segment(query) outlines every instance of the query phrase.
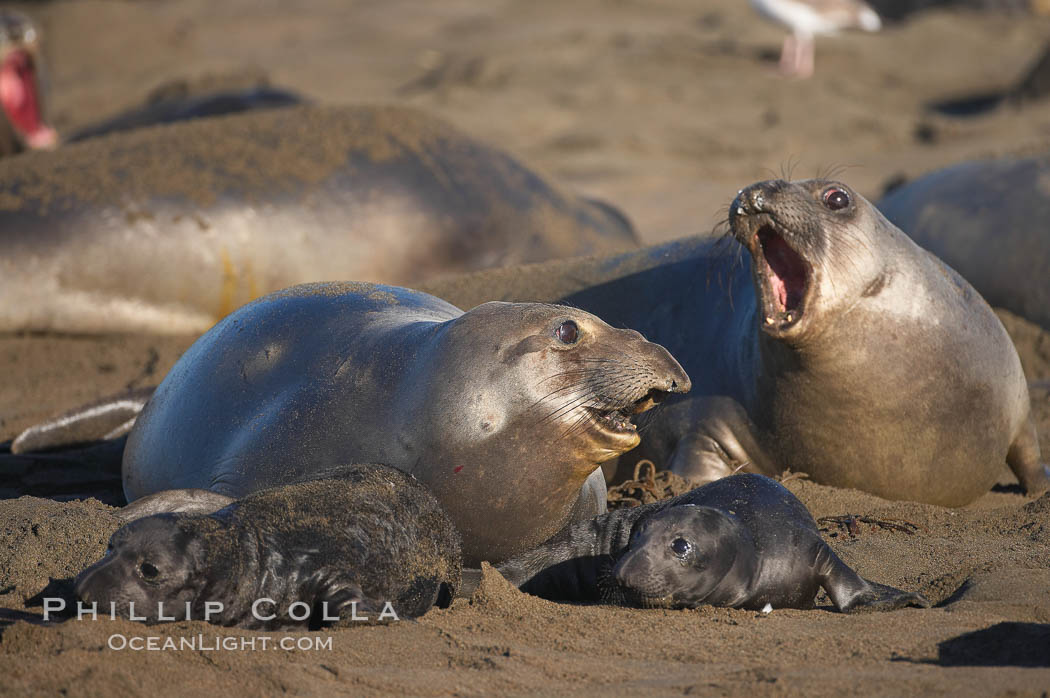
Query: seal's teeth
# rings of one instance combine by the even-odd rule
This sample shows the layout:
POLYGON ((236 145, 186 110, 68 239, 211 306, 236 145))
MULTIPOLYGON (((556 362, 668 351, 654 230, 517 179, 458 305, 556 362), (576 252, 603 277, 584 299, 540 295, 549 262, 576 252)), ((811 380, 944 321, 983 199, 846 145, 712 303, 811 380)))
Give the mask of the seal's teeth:
POLYGON ((765 319, 765 324, 770 325, 774 324, 774 318, 771 316, 767 316, 765 319))
POLYGON ((736 211, 737 215, 745 215, 745 211, 743 207, 742 206, 738 206, 736 211))
POLYGON ((793 315, 792 313, 788 313, 786 316, 786 322, 791 322, 793 319, 793 315))

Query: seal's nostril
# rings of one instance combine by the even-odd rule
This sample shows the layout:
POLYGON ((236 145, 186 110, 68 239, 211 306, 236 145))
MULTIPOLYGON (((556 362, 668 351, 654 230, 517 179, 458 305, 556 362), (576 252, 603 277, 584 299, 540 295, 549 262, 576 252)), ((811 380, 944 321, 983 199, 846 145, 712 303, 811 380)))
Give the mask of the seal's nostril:
POLYGON ((672 380, 670 388, 671 392, 677 390, 678 385, 676 381, 672 380))

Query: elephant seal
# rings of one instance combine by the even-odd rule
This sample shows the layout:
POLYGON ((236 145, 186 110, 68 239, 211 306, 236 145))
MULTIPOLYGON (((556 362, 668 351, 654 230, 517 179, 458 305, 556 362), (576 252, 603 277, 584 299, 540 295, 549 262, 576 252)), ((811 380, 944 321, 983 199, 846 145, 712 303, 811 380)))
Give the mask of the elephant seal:
POLYGON ((554 305, 486 303, 466 313, 435 297, 402 288, 359 283, 304 284, 265 297, 228 316, 189 348, 162 381, 131 429, 123 455, 123 483, 128 502, 162 490, 198 488, 234 497, 308 477, 322 469, 343 462, 381 462, 414 475, 435 494, 463 536, 465 562, 473 567, 482 560, 498 561, 542 542, 571 520, 604 512, 605 485, 598 465, 638 445, 640 435, 629 419, 672 393, 688 391, 691 381, 671 355, 632 330, 616 330, 589 313, 554 305))
POLYGON ((0 10, 0 156, 14 154, 30 149, 55 147, 58 140, 56 131, 46 122, 42 63, 40 55, 40 33, 28 17, 16 11, 5 8, 0 10))
POLYGON ((923 596, 865 580, 849 567, 825 544, 809 511, 791 492, 773 480, 757 474, 737 474, 702 486, 673 498, 632 508, 620 509, 567 528, 542 546, 514 558, 496 568, 522 590, 550 599, 585 600, 620 598, 650 607, 693 608, 703 605, 753 609, 772 608, 813 608, 816 592, 824 587, 838 611, 898 609, 908 605, 930 606, 923 596))
POLYGON ((173 124, 68 145, 59 151, 31 153, 31 157, 0 161, 0 331, 202 333, 230 311, 263 294, 302 282, 341 279, 407 283, 451 272, 635 247, 637 243, 629 222, 613 208, 568 195, 503 152, 477 142, 439 120, 408 107, 300 106, 173 124))
POLYGON ((160 514, 138 519, 113 533, 105 556, 78 575, 74 590, 83 603, 97 603, 97 610, 148 621, 206 619, 206 602, 223 604, 210 620, 222 625, 269 629, 306 625, 314 629, 353 615, 377 617, 389 602, 396 618, 420 616, 438 602, 448 603, 454 595, 461 575, 460 540, 455 528, 432 494, 411 476, 385 466, 363 465, 342 469, 337 476, 257 491, 209 515, 160 514))
POLYGON ((825 484, 859 489, 884 497, 955 506, 970 502, 994 485, 1005 460, 1028 493, 1050 487, 1050 471, 1042 464, 1026 384, 1014 345, 992 310, 965 280, 887 221, 875 207, 842 183, 826 180, 760 182, 741 191, 730 208, 731 235, 719 241, 696 237, 613 257, 584 260, 561 260, 531 267, 489 271, 426 285, 428 291, 462 305, 474 298, 560 301, 596 314, 614 326, 634 328, 672 352, 695 382, 690 396, 667 402, 646 430, 643 445, 620 460, 622 474, 646 457, 700 483, 732 473, 737 467, 774 476, 789 467, 825 484), (741 259, 741 249, 750 253, 750 265, 741 259))
POLYGON ((1050 153, 1038 157, 1014 158, 968 162, 931 173, 892 191, 880 201, 879 207, 892 222, 907 232, 918 244, 936 254, 965 278, 993 305, 1003 307, 1050 329, 1050 247, 1047 241, 1047 222, 1050 218, 1050 153))

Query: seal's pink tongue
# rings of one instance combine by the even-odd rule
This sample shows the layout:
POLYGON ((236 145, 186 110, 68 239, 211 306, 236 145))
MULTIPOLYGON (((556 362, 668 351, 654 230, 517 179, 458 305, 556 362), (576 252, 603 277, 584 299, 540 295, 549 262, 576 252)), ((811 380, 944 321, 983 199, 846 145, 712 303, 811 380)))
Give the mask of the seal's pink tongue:
POLYGON ((772 287, 778 301, 779 305, 782 310, 787 308, 787 288, 784 282, 776 272, 771 268, 772 273, 771 280, 772 287))
POLYGON ((15 50, 7 54, 0 66, 0 103, 12 124, 25 138, 30 147, 49 147, 55 144, 57 137, 54 130, 42 123, 34 69, 31 57, 25 51, 15 50))
POLYGON ((807 278, 807 271, 804 263, 797 253, 786 243, 782 237, 770 228, 763 228, 759 233, 759 239, 765 259, 769 269, 769 280, 775 297, 781 311, 797 309, 805 293, 807 278))

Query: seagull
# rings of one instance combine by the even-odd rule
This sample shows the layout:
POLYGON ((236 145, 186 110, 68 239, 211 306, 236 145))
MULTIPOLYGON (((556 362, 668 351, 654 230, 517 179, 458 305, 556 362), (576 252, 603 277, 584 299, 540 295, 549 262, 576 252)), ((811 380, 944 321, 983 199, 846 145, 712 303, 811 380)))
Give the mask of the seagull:
POLYGON ((814 68, 814 36, 820 34, 833 34, 846 29, 860 29, 871 32, 878 31, 882 23, 877 13, 862 0, 750 0, 753 8, 765 17, 792 30, 792 34, 785 37, 780 62, 780 69, 784 74, 804 78, 812 76, 814 68))

